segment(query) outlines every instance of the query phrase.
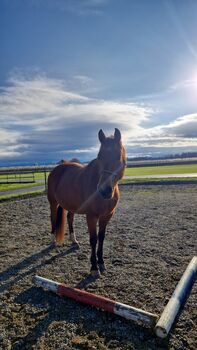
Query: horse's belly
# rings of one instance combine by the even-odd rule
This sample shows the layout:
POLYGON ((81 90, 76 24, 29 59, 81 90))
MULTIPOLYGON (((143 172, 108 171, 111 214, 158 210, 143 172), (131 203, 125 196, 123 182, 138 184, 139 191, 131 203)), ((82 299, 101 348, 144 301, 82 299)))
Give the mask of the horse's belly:
POLYGON ((75 205, 71 203, 67 202, 64 201, 64 202, 59 201, 60 206, 64 208, 65 210, 70 211, 76 213, 77 213, 77 211, 78 207, 75 205))
POLYGON ((86 210, 87 210, 86 206, 80 201, 75 201, 71 198, 66 197, 59 200, 60 207, 61 205, 65 210, 70 211, 74 213, 82 214, 86 214, 86 210))
POLYGON ((68 211, 70 211, 74 213, 81 214, 85 214, 87 213, 87 209, 83 208, 80 207, 82 206, 77 207, 73 205, 67 205, 65 209, 68 211))

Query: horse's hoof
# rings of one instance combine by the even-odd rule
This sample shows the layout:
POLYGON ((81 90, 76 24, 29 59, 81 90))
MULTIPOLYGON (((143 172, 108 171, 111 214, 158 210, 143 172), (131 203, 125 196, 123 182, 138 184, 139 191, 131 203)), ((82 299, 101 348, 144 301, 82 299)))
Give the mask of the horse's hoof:
POLYGON ((95 278, 99 278, 100 277, 100 273, 99 270, 91 270, 91 273, 90 271, 91 276, 95 278))
POLYGON ((58 247, 63 247, 65 243, 64 241, 55 241, 55 246, 58 247))
POLYGON ((51 243, 55 243, 55 235, 53 234, 51 234, 51 243))
POLYGON ((104 263, 102 264, 98 264, 100 272, 100 273, 104 274, 102 273, 105 273, 106 269, 106 267, 104 263))

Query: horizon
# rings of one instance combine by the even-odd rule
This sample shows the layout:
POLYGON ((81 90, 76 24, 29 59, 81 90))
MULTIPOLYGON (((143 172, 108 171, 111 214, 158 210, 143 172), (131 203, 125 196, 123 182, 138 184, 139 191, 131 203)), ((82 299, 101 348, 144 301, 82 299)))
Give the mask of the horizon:
POLYGON ((1 50, 0 81, 0 166, 16 164, 56 162, 62 159, 79 158, 83 163, 96 157, 99 145, 98 132, 101 127, 107 136, 113 134, 115 128, 120 128, 128 157, 163 157, 170 155, 197 151, 197 41, 197 24, 196 20, 197 2, 193 0, 181 3, 177 0, 160 1, 150 0, 133 1, 125 0, 121 3, 117 0, 65 0, 40 0, 24 2, 23 0, 2 0, 0 4, 0 18, 2 29, 0 36, 1 50))
MULTIPOLYGON (((149 156, 135 157, 137 156, 132 157, 128 157, 126 158, 128 162, 136 162, 138 163, 146 161, 175 161, 180 160, 180 161, 184 160, 184 161, 188 160, 189 161, 194 160, 196 163, 197 159, 197 153, 195 152, 187 152, 189 153, 172 154, 168 155, 168 154, 160 156, 160 157, 149 156)), ((54 160, 56 161, 52 162, 49 160, 47 160, 43 163, 34 163, 30 161, 22 162, 21 163, 17 161, 16 162, 12 162, 12 164, 0 164, 0 168, 4 168, 31 167, 41 167, 54 166, 60 164, 60 162, 65 161, 73 161, 77 160, 78 161, 82 164, 88 164, 93 159, 87 159, 87 161, 83 161, 79 158, 73 158, 69 159, 64 159, 54 160)))

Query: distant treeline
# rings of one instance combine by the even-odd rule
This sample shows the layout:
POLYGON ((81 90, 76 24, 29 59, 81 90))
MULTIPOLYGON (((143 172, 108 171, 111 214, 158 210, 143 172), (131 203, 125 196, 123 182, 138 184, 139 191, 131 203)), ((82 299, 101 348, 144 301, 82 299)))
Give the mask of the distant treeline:
POLYGON ((197 158, 197 152, 184 152, 180 154, 171 154, 163 156, 157 157, 150 156, 132 157, 133 158, 129 157, 126 159, 129 161, 142 161, 157 160, 161 160, 178 159, 196 158, 197 158))

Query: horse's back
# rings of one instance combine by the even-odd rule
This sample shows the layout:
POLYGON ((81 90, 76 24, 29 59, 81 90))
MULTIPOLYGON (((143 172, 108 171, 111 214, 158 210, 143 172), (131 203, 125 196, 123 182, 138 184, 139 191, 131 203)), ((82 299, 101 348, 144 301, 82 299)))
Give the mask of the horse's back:
POLYGON ((71 180, 73 177, 74 176, 80 173, 84 166, 78 163, 65 162, 65 163, 59 165, 54 168, 49 175, 48 180, 48 188, 53 187, 51 188, 56 188, 57 186, 60 182, 62 178, 68 177, 68 180, 71 180))
POLYGON ((54 168, 49 175, 48 180, 48 197, 49 201, 54 198, 59 204, 64 197, 68 198, 72 197, 73 199, 74 194, 78 192, 78 196, 79 194, 80 183, 79 179, 84 167, 82 164, 70 162, 66 162, 64 163, 59 165, 54 168))

